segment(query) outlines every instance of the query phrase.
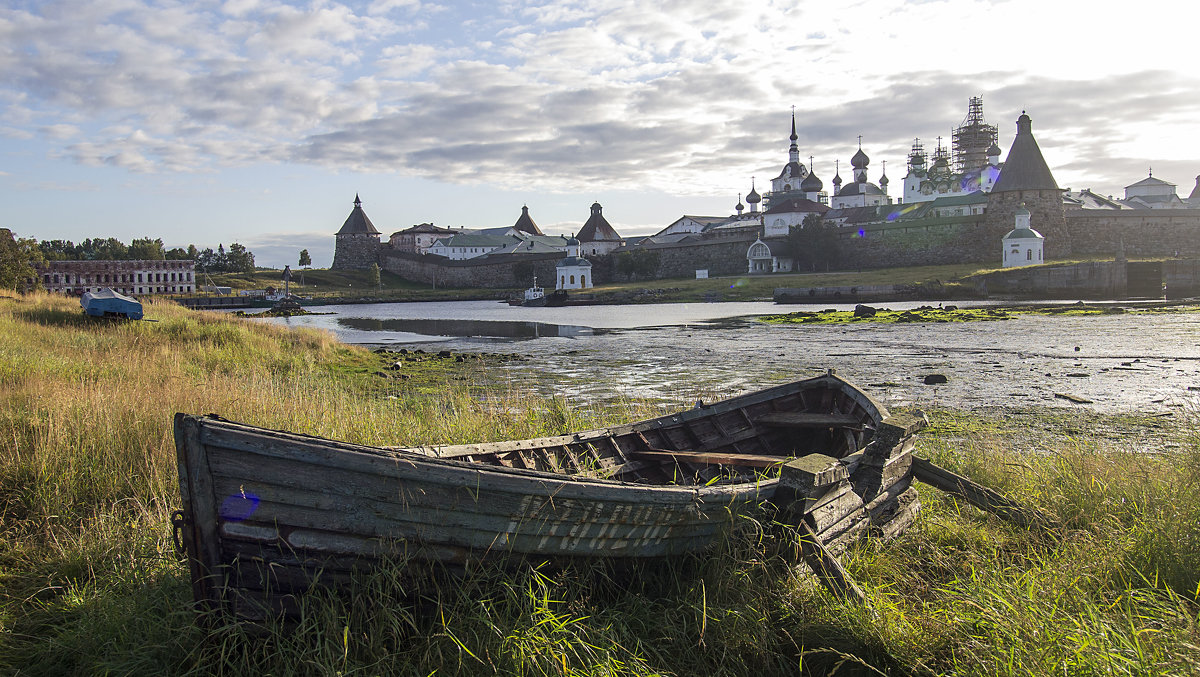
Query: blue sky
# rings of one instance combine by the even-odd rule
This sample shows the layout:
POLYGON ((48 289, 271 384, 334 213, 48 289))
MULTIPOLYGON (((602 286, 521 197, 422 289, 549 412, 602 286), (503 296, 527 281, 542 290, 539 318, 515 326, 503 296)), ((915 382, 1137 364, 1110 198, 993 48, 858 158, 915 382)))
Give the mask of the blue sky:
POLYGON ((795 105, 801 153, 828 184, 836 158, 847 164, 861 133, 875 181, 885 160, 895 193, 914 136, 930 147, 962 121, 969 96, 984 95, 986 118, 1000 129, 1000 146, 1007 151, 1021 109, 1032 115, 1035 133, 1060 185, 1118 195, 1151 167, 1187 196, 1200 170, 1200 77, 1194 73, 1192 29, 1200 13, 1184 2, 1075 4, 1026 1, 798 2, 588 0, 458 3, 388 0, 341 2, 114 0, 27 2, 5 1, 0 10, 0 226, 37 239, 161 237, 170 246, 244 243, 263 265, 293 264, 304 247, 320 267, 331 262, 333 238, 357 194, 384 235, 424 221, 446 226, 489 227, 514 223, 524 203, 547 232, 571 232, 581 225, 598 200, 623 235, 653 233, 682 214, 727 214, 755 176, 761 191, 786 160, 790 108, 795 105))

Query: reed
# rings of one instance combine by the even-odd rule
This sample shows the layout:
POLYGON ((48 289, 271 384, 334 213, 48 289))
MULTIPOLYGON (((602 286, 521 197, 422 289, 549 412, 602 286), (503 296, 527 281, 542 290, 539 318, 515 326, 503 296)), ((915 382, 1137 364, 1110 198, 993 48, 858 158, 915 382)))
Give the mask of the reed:
POLYGON ((1063 527, 1044 532, 1017 529, 930 490, 921 492, 925 510, 916 527, 894 542, 869 541, 847 552, 844 562, 872 599, 869 607, 850 607, 828 596, 807 572, 776 557, 761 518, 747 518, 728 543, 707 556, 666 563, 589 563, 560 567, 538 562, 482 568, 458 578, 399 562, 362 577, 347 595, 313 590, 295 626, 201 625, 191 608, 188 575, 170 543, 169 513, 179 504, 170 420, 172 412, 214 413, 253 424, 373 444, 397 445, 467 442, 554 434, 656 415, 653 405, 633 401, 579 410, 561 399, 529 399, 499 373, 465 363, 452 368, 484 370, 461 382, 430 365, 430 380, 448 379, 436 392, 377 377, 380 357, 339 344, 323 333, 284 331, 220 315, 189 312, 164 303, 148 305, 149 324, 86 321, 72 301, 46 295, 0 297, 0 668, 18 674, 179 674, 750 675, 795 674, 1184 675, 1200 671, 1197 594, 1200 580, 1200 422, 1193 412, 1175 417, 1169 443, 1144 454, 1144 440, 1087 433, 1101 428, 1138 434, 1138 419, 1114 417, 1067 425, 1060 417, 1033 411, 1038 436, 1022 436, 978 414, 939 411, 918 452, 1056 515, 1063 527))

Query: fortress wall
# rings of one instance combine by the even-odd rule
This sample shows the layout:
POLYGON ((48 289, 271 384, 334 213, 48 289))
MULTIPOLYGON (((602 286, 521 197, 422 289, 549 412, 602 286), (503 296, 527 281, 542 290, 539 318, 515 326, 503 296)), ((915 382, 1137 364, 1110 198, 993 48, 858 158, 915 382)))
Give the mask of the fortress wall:
MULTIPOLYGON (((1066 213, 1066 220, 1071 236, 1073 254, 1077 256, 1116 256, 1123 246, 1125 255, 1129 257, 1167 257, 1200 255, 1200 209, 1164 209, 1160 210, 1077 210, 1066 213)), ((1046 250, 1049 256, 1049 239, 1046 250)))
MULTIPOLYGON (((564 256, 560 253, 523 255, 519 257, 500 259, 483 258, 460 260, 450 260, 443 257, 400 251, 386 247, 381 250, 380 263, 382 269, 409 280, 439 286, 496 289, 529 287, 536 275, 539 285, 552 290, 555 285, 556 265, 564 256)), ((593 269, 595 274, 602 274, 598 267, 593 269)))

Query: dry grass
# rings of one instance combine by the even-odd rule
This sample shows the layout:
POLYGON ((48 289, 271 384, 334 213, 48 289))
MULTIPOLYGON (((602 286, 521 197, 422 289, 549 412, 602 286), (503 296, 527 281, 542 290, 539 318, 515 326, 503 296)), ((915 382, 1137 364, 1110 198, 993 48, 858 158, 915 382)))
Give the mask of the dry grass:
POLYGON ((629 566, 599 563, 552 569, 530 563, 512 570, 488 569, 452 582, 390 567, 365 578, 347 595, 312 594, 298 626, 259 629, 221 624, 207 631, 195 622, 186 570, 172 552, 168 515, 178 502, 170 421, 173 411, 210 412, 255 424, 375 444, 410 444, 532 437, 656 414, 634 403, 600 411, 574 411, 559 401, 526 401, 502 383, 484 396, 457 385, 436 393, 407 391, 400 382, 381 389, 368 352, 341 346, 324 334, 284 331, 223 316, 192 313, 167 305, 148 306, 153 323, 91 322, 68 299, 36 296, 0 298, 0 668, 16 674, 516 674, 520 675, 729 674, 1185 675, 1200 672, 1197 590, 1200 567, 1200 426, 1193 417, 1179 424, 1179 447, 1148 458, 1104 439, 1056 432, 1049 418, 1036 448, 1009 449, 1013 438, 983 418, 941 414, 919 450, 971 476, 1052 511, 1065 526, 1048 534, 1019 530, 927 490, 921 494, 926 509, 918 526, 895 543, 867 542, 844 559, 873 601, 870 608, 848 608, 825 594, 808 573, 774 558, 759 524, 747 519, 738 537, 712 556, 664 564, 629 566))

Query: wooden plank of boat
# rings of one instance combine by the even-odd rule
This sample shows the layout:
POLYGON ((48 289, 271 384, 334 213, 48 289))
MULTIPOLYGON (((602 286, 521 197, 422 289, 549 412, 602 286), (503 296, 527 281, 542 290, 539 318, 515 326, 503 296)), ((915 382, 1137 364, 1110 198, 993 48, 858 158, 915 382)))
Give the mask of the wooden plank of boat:
POLYGON ((1021 526, 1029 526, 1036 525, 1049 526, 1057 522, 1054 518, 1040 510, 1029 508, 991 489, 937 465, 926 459, 913 455, 912 460, 912 470, 915 478, 941 490, 959 497, 975 506, 1021 526))
POLYGON ((858 418, 848 414, 830 413, 794 412, 775 412, 761 415, 755 419, 757 423, 769 426, 791 428, 862 428, 862 423, 858 418))
POLYGON ((836 595, 845 600, 861 604, 866 602, 866 595, 844 568, 839 561, 823 544, 807 523, 802 520, 796 525, 800 533, 800 545, 802 557, 826 587, 836 595))
POLYGON ((630 452, 629 455, 636 458, 653 459, 665 461, 679 461, 698 464, 740 466, 759 468, 767 468, 787 463, 795 457, 783 456, 748 454, 725 454, 684 451, 672 451, 660 449, 650 449, 630 452))

